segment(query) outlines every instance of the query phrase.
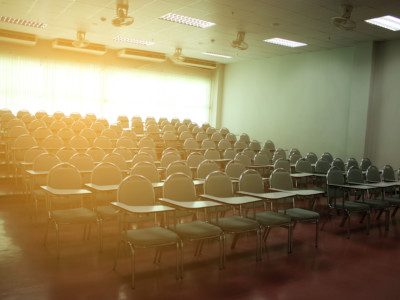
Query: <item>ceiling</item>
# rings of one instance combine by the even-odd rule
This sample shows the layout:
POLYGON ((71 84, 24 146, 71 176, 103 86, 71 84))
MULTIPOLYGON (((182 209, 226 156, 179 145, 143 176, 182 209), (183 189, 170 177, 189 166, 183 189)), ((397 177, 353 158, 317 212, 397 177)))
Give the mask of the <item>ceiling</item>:
POLYGON ((228 63, 265 58, 273 56, 350 46, 358 42, 388 40, 400 38, 400 31, 394 32, 368 24, 363 20, 390 14, 400 18, 400 1, 387 0, 225 0, 129 0, 128 15, 134 17, 134 24, 124 27, 114 27, 110 21, 116 17, 116 0, 0 0, 0 16, 19 18, 48 24, 45 29, 32 28, 19 25, 0 22, 0 28, 34 34, 39 38, 51 40, 58 38, 75 40, 78 30, 86 31, 86 39, 93 43, 104 44, 111 49, 130 48, 173 54, 176 47, 181 47, 184 56, 216 61, 222 63, 228 63), (170 12, 197 18, 216 23, 215 26, 203 29, 161 20, 158 18, 170 12), (351 31, 344 31, 332 26, 331 18, 342 15, 341 3, 349 3, 354 6, 351 19, 356 22, 357 28, 351 31), (309 44, 305 47, 289 48, 266 43, 262 40, 276 37, 288 39, 309 44), (247 50, 238 50, 231 47, 230 42, 236 39, 238 30, 246 32, 245 41, 249 46, 247 50), (149 46, 141 46, 112 40, 116 35, 135 39, 152 41, 156 44, 149 46), (233 56, 232 59, 216 58, 202 54, 204 51, 233 56))

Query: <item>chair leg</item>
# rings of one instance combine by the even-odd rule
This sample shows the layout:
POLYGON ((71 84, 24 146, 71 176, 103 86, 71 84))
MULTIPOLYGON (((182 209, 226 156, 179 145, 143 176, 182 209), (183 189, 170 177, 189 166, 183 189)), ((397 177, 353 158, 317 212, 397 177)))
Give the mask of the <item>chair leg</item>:
POLYGON ((385 210, 385 230, 387 231, 389 230, 390 218, 390 209, 388 208, 386 209, 385 210))
POLYGON ((135 287, 135 253, 134 246, 130 243, 128 243, 130 247, 131 253, 131 286, 133 290, 135 287))
POLYGON ((319 219, 316 219, 316 231, 315 244, 315 248, 318 248, 318 244, 319 234, 318 235, 319 227, 319 219))
POLYGON ((288 227, 288 253, 292 253, 293 249, 293 223, 290 223, 288 227))
POLYGON ((118 243, 118 245, 114 261, 113 268, 114 272, 116 270, 117 264, 119 258, 119 254, 121 249, 121 246, 123 241, 121 239, 118 243))
POLYGON ((102 219, 98 219, 97 222, 98 226, 98 230, 99 246, 99 251, 102 252, 103 248, 103 242, 102 225, 102 219))
MULTIPOLYGON (((350 213, 347 213, 347 238, 350 239, 350 218, 351 220, 350 216, 350 213)), ((342 219, 345 220, 345 219, 346 218, 342 219)))
POLYGON ((57 250, 57 257, 59 260, 60 256, 60 248, 59 233, 59 227, 57 223, 55 223, 56 234, 57 250))
POLYGON ((240 234, 236 233, 234 235, 233 233, 233 238, 231 244, 231 249, 234 249, 236 245, 237 241, 239 237, 239 235, 240 234))
POLYGON ((397 212, 397 211, 399 207, 397 206, 396 206, 393 211, 391 217, 393 218, 397 212))
POLYGON ((180 242, 180 248, 181 252, 180 259, 180 276, 182 280, 184 276, 183 277, 184 272, 183 274, 184 262, 184 244, 182 240, 180 242))

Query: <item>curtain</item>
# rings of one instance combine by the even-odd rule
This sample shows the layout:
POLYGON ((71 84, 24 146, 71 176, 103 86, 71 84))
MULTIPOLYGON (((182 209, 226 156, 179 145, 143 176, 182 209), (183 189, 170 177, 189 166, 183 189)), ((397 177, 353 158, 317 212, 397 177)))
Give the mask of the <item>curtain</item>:
POLYGON ((169 119, 176 117, 180 119, 187 118, 200 124, 209 121, 211 76, 203 73, 188 72, 184 73, 161 71, 120 68, 93 64, 55 61, 5 54, 1 54, 0 59, 0 106, 11 109, 14 113, 20 109, 26 109, 33 113, 39 110, 45 110, 50 114, 56 111, 61 111, 65 113, 78 112, 84 115, 89 112, 94 113, 99 117, 104 117, 114 123, 119 115, 125 115, 129 118, 136 114, 142 117, 152 116, 156 118, 165 117, 169 119))

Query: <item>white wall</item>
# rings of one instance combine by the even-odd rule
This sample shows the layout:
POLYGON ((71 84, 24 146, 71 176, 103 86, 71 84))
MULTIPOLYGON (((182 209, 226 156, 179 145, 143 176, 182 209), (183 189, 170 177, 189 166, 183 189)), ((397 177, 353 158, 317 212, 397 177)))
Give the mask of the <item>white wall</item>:
POLYGON ((227 65, 225 69, 221 124, 237 134, 244 132, 248 133, 251 139, 256 139, 262 142, 270 138, 277 147, 287 148, 296 147, 305 155, 309 150, 319 155, 328 150, 333 156, 345 159, 352 156, 360 159, 364 153, 372 59, 372 43, 364 43, 356 46, 324 51, 290 55, 249 62, 227 65))

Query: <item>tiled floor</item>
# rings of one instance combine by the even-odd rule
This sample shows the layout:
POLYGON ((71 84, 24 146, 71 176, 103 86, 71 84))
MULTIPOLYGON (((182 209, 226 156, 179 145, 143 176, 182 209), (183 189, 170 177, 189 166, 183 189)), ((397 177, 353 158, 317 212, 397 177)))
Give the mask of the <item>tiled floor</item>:
POLYGON ((353 231, 350 239, 346 239, 345 229, 338 227, 339 219, 334 219, 325 226, 325 230, 320 232, 320 243, 318 248, 314 248, 314 225, 297 224, 294 234, 294 252, 288 255, 286 247, 287 229, 272 229, 262 262, 255 262, 254 236, 245 236, 240 239, 235 250, 227 248, 227 268, 223 271, 218 269, 218 246, 216 242, 206 244, 201 257, 193 257, 194 245, 187 245, 185 249, 185 267, 183 280, 175 280, 175 253, 172 249, 165 251, 160 265, 153 265, 153 250, 139 250, 137 257, 137 285, 134 291, 130 286, 130 266, 128 256, 120 260, 116 272, 112 268, 118 237, 115 224, 109 223, 105 225, 104 240, 104 251, 99 254, 97 246, 97 230, 93 229, 91 239, 83 242, 81 227, 65 226, 61 228, 62 247, 60 260, 56 259, 55 232, 51 227, 48 245, 44 248, 45 215, 35 224, 31 221, 29 207, 22 197, 7 194, 15 191, 10 182, 0 184, 0 217, 0 299, 226 299, 400 299, 400 222, 392 223, 389 231, 386 235, 383 227, 374 220, 370 235, 366 236, 363 225, 358 224, 358 217, 352 220, 353 231))

